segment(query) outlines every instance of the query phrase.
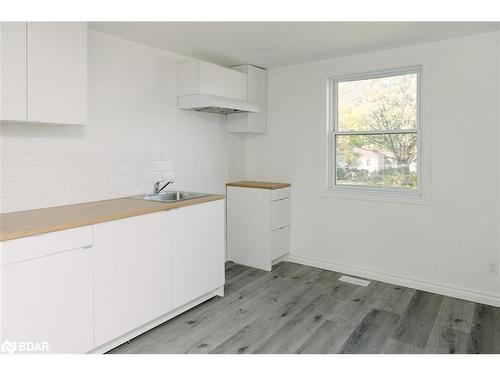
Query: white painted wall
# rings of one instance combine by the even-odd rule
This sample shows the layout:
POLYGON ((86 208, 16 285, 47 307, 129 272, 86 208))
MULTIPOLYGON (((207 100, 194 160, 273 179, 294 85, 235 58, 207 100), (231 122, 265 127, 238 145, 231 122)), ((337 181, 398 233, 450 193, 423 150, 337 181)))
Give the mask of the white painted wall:
POLYGON ((223 116, 176 110, 175 83, 176 67, 179 57, 135 43, 89 31, 89 125, 85 127, 64 127, 29 125, 1 125, 2 208, 4 212, 124 196, 146 191, 156 177, 175 175, 175 188, 222 193, 225 181, 244 178, 292 182, 292 258, 352 273, 484 301, 496 301, 500 294, 500 279, 486 274, 487 261, 499 261, 500 157, 499 107, 500 99, 500 46, 498 33, 420 46, 278 68, 269 71, 268 134, 250 134, 245 136, 226 133, 223 116), (410 56, 430 56, 432 79, 430 117, 432 156, 432 205, 419 205, 320 197, 320 136, 324 118, 320 99, 324 93, 321 83, 325 73, 335 67, 390 60, 410 56))
POLYGON ((84 127, 28 125, 1 125, 1 199, 3 212, 113 198, 150 192, 153 181, 161 177, 175 176, 176 184, 171 188, 218 193, 224 193, 226 180, 237 180, 245 175, 245 149, 243 136, 226 133, 224 116, 176 110, 176 65, 182 58, 165 52, 89 30, 89 125, 84 127))
POLYGON ((498 32, 432 44, 271 69, 268 73, 269 80, 268 133, 261 135, 249 135, 247 139, 247 179, 292 182, 292 259, 333 269, 452 295, 500 304, 500 278, 486 274, 488 261, 499 261, 499 139, 499 59, 500 53, 498 32), (424 205, 320 197, 321 163, 321 128, 324 124, 324 106, 320 100, 324 95, 325 73, 341 67, 372 63, 377 64, 411 56, 429 57, 431 77, 429 116, 431 121, 423 125, 425 131, 430 131, 432 204, 424 205))

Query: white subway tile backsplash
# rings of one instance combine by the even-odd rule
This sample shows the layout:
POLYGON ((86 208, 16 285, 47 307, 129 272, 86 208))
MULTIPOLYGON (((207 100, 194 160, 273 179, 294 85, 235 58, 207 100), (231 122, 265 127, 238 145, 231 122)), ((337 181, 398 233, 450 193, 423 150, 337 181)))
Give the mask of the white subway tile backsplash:
POLYGON ((174 171, 164 171, 161 173, 163 181, 164 180, 175 180, 175 175, 174 171))
POLYGON ((44 173, 43 168, 35 166, 30 167, 26 167, 22 168, 17 167, 10 167, 2 168, 1 173, 1 181, 10 182, 28 181, 39 180, 44 178, 44 173))
POLYGON ((76 152, 66 151, 44 151, 20 153, 12 153, 6 152, 2 154, 1 192, 1 212, 7 212, 109 199, 145 194, 151 191, 153 183, 157 180, 174 178, 174 156, 172 151, 127 150, 113 151, 103 151, 76 152))
POLYGON ((0 206, 0 212, 8 212, 40 208, 45 207, 42 194, 35 194, 33 195, 27 195, 8 197, 7 199, 2 196, 2 200, 0 206))

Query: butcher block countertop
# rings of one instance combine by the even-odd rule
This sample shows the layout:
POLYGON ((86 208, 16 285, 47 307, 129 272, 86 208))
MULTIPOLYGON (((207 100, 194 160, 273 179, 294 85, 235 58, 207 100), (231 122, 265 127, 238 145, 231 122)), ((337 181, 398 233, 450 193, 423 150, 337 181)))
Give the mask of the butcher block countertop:
POLYGON ((226 186, 249 188, 265 189, 272 190, 279 189, 283 188, 290 187, 289 183, 266 182, 256 181, 238 181, 240 182, 227 183, 226 186))
POLYGON ((169 203, 151 201, 134 198, 123 198, 47 208, 0 214, 0 241, 10 240, 40 234, 89 225, 162 211, 218 200, 224 199, 224 195, 210 195, 202 197, 169 203))

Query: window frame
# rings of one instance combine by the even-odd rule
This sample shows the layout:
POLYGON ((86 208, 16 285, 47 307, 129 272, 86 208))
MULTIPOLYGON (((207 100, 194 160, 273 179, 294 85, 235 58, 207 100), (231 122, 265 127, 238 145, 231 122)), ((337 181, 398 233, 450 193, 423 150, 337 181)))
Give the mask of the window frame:
POLYGON ((412 65, 405 67, 372 71, 354 74, 336 75, 328 77, 328 101, 327 105, 328 111, 328 127, 327 174, 327 190, 331 192, 346 193, 359 193, 376 196, 381 195, 407 197, 414 198, 423 197, 423 185, 422 180, 423 176, 422 137, 422 128, 421 124, 422 114, 422 65, 412 65), (336 137, 344 135, 383 135, 386 134, 416 134, 417 142, 417 187, 413 189, 401 187, 380 187, 365 185, 338 185, 336 181, 337 177, 337 165, 336 161, 337 153, 336 137), (407 129, 375 131, 338 131, 338 84, 344 82, 374 79, 397 76, 406 74, 416 74, 417 85, 416 102, 416 127, 412 129, 407 129))

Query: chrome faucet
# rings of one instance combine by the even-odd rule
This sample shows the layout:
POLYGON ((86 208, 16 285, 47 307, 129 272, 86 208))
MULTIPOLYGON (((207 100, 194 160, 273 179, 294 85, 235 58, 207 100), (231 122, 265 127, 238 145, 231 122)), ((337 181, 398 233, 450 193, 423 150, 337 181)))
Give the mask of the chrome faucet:
POLYGON ((168 181, 166 181, 166 182, 160 189, 160 185, 165 181, 158 181, 154 183, 153 188, 153 194, 156 195, 158 194, 170 184, 174 183, 173 179, 168 181))

